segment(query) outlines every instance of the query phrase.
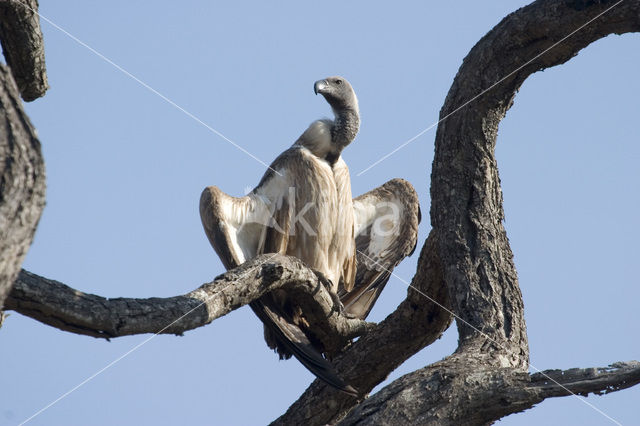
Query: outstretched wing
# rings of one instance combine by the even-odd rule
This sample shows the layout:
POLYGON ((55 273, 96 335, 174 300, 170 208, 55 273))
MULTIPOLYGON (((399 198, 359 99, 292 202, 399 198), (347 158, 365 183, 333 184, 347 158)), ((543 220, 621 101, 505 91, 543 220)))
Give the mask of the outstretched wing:
MULTIPOLYGON (((290 217, 286 192, 279 198, 265 199, 255 193, 239 198, 229 196, 216 187, 212 185, 203 191, 200 201, 200 212, 202 223, 209 241, 227 269, 232 269, 249 259, 263 253, 286 253, 290 217)), ((292 354, 308 369, 319 378, 331 385, 349 394, 357 395, 357 391, 338 377, 332 365, 316 350, 302 330, 295 324, 290 316, 282 311, 270 293, 249 305, 274 337, 283 345, 287 354, 292 354)))
POLYGON ((214 186, 206 187, 201 195, 200 202, 200 215, 205 232, 210 242, 226 269, 232 269, 257 255, 258 248, 265 227, 269 222, 268 209, 264 203, 256 202, 254 197, 247 196, 239 198, 229 196, 214 186))
POLYGON ((417 244, 418 228, 421 217, 418 197, 412 185, 404 179, 394 179, 358 197, 353 200, 355 216, 355 229, 357 253, 357 270, 354 289, 348 292, 341 287, 339 295, 347 313, 362 319, 366 318, 387 282, 394 268, 406 257, 412 254, 417 244))

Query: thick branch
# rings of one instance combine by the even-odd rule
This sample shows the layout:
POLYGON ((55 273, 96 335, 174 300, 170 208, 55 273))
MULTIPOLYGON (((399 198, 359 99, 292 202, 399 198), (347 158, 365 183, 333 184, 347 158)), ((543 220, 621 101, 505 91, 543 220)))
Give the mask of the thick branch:
MULTIPOLYGON (((362 337, 346 350, 335 357, 333 363, 342 378, 364 393, 368 393, 413 354, 438 339, 451 323, 452 317, 448 310, 442 308, 449 306, 448 295, 443 282, 442 266, 436 252, 436 241, 432 232, 420 254, 419 267, 408 291, 407 297, 396 310, 373 330, 362 337)), ((292 424, 319 425, 335 423, 359 402, 355 399, 332 388, 317 379, 275 424, 287 425, 292 424)))
MULTIPOLYGON (((609 34, 640 30, 640 0, 626 0, 521 69, 524 64, 612 6, 614 2, 540 0, 509 15, 476 44, 464 61, 453 83, 441 112, 442 121, 437 130, 431 189, 432 200, 431 219, 437 239, 437 249, 453 308, 463 321, 458 321, 460 344, 455 354, 442 361, 400 378, 360 405, 344 419, 343 424, 486 424, 512 413, 526 409, 547 397, 562 395, 561 388, 548 387, 535 376, 535 387, 526 371, 528 363, 528 348, 522 301, 511 251, 503 224, 502 197, 494 151, 499 123, 512 103, 517 90, 525 79, 536 71, 566 62, 589 44, 609 34), (469 104, 465 104, 506 76, 507 78, 469 104)), ((612 372, 611 376, 576 380, 567 372, 567 387, 587 392, 621 388, 636 384, 637 364, 631 364, 631 370, 612 372)))
MULTIPOLYGON (((183 296, 144 299, 124 298, 110 299, 78 291, 58 282, 22 270, 6 303, 6 307, 44 323, 66 331, 98 337, 108 338, 143 333, 181 334, 185 331, 202 326, 251 301, 276 288, 286 287, 303 309, 317 335, 326 347, 335 347, 367 332, 347 350, 332 359, 338 371, 348 382, 367 393, 409 357, 438 338, 451 323, 451 314, 440 306, 448 306, 447 293, 442 281, 442 270, 435 251, 435 242, 432 235, 420 256, 422 267, 414 278, 407 298, 394 313, 378 326, 339 315, 335 309, 332 299, 319 278, 296 258, 270 254, 258 257, 218 277, 213 281, 183 296)), ((358 401, 316 380, 309 389, 280 421, 286 424, 322 424, 342 416, 358 401), (295 410, 295 406, 305 406, 304 411, 295 410)))
POLYGON ((43 38, 40 27, 37 0, 0 0, 0 39, 6 61, 11 70, 22 97, 27 102, 32 101, 44 95, 49 86, 47 81, 44 52, 43 38))
POLYGON ((415 424, 452 425, 482 425, 489 424, 509 414, 524 411, 550 397, 580 394, 585 396, 590 393, 600 394, 616 391, 640 383, 640 363, 636 361, 614 363, 611 367, 564 370, 550 370, 531 375, 509 368, 497 369, 474 363, 469 366, 467 356, 454 355, 442 361, 398 379, 353 410, 339 425, 415 424), (444 397, 448 401, 449 409, 443 410, 440 400, 444 397))
POLYGON ((316 275, 300 261, 292 257, 270 254, 255 258, 185 295, 167 298, 118 298, 110 299, 78 291, 58 282, 44 278, 23 270, 20 274, 6 302, 6 307, 37 320, 65 331, 97 337, 109 338, 142 333, 155 333, 178 334, 205 325, 277 288, 284 287, 298 295, 297 300, 306 311, 314 327, 320 331, 317 337, 330 346, 337 345, 336 339, 344 344, 348 339, 359 336, 371 327, 368 323, 338 314, 330 295, 316 275))
POLYGON ((447 284, 455 311, 465 322, 458 322, 461 346, 469 345, 473 350, 483 347, 486 335, 498 343, 502 353, 493 358, 494 365, 502 365, 505 355, 513 366, 525 370, 528 364, 528 348, 521 296, 511 250, 503 223, 504 216, 500 183, 494 150, 499 124, 510 106, 520 85, 534 72, 566 62, 589 44, 608 35, 640 30, 640 0, 625 0, 608 11, 614 1, 539 0, 507 16, 476 44, 465 59, 456 76, 440 113, 442 120, 437 131, 431 190, 432 202, 431 217, 433 227, 438 234, 439 254, 443 262, 447 284), (573 36, 565 38, 581 27, 573 36))
POLYGON ((0 63, 0 309, 20 270, 22 262, 31 243, 44 205, 45 187, 45 170, 40 145, 35 132, 23 109, 15 83, 7 67, 0 63))

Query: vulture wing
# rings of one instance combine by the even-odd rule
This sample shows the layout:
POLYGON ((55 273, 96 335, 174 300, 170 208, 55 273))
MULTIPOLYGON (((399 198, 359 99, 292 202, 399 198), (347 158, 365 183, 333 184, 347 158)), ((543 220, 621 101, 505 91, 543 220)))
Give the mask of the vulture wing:
MULTIPOLYGON (((274 189, 273 196, 258 195, 255 191, 244 197, 237 198, 229 196, 213 185, 205 189, 200 198, 200 215, 207 237, 226 268, 231 269, 262 253, 285 253, 287 249, 290 220, 288 192, 276 190, 275 186, 290 187, 285 176, 278 176, 268 173, 268 184, 274 189)), ((339 378, 333 367, 312 344, 299 326, 295 324, 291 314, 283 311, 272 294, 268 294, 250 304, 252 309, 269 331, 286 350, 288 354, 292 354, 308 369, 319 378, 331 385, 347 393, 357 396, 357 391, 339 378)))
POLYGON ((355 216, 355 229, 357 252, 357 270, 354 289, 348 293, 343 287, 338 293, 347 313, 362 319, 366 318, 390 277, 392 271, 404 258, 412 254, 417 244, 418 227, 421 217, 418 197, 412 185, 403 179, 394 179, 358 197, 353 200, 355 216))

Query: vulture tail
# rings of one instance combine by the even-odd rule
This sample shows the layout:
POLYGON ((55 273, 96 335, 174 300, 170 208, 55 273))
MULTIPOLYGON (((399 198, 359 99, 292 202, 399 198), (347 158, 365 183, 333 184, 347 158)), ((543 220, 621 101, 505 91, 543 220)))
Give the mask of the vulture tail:
POLYGON ((319 379, 341 391, 353 396, 360 396, 357 390, 343 381, 337 374, 332 364, 319 353, 311 343, 307 337, 299 327, 287 321, 275 312, 261 300, 257 300, 249 304, 254 312, 276 337, 278 341, 306 367, 311 372, 319 379))

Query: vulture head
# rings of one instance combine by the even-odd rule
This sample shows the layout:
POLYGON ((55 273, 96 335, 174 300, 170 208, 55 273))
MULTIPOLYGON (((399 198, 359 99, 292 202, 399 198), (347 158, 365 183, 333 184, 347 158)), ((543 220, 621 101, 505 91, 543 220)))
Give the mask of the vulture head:
POLYGON ((358 111, 358 102, 354 90, 348 81, 342 77, 338 76, 334 76, 321 80, 315 82, 314 87, 315 94, 322 94, 335 112, 347 111, 350 110, 357 113, 358 111))

